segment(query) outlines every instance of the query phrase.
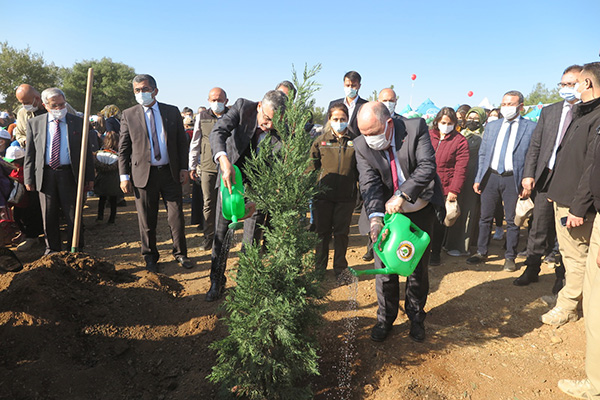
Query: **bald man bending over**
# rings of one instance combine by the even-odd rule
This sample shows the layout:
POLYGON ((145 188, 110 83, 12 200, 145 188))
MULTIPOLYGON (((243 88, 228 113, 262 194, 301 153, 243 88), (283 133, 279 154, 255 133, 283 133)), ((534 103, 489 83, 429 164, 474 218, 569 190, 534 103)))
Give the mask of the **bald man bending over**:
MULTIPOLYGON (((443 199, 440 182, 436 174, 435 155, 425 121, 420 118, 405 120, 392 118, 388 109, 382 102, 369 102, 362 106, 357 117, 358 127, 361 133, 354 141, 359 177, 360 190, 364 200, 364 206, 368 221, 371 239, 375 242, 383 226, 383 214, 401 212, 427 233, 431 234, 435 215, 434 207, 443 207, 443 199)), ((409 336, 413 341, 422 342, 425 338, 424 322, 426 315, 424 310, 429 289, 428 273, 427 269, 429 258, 428 249, 406 282, 405 311, 411 323, 409 336)), ((371 332, 371 339, 375 341, 385 341, 397 317, 399 305, 399 284, 398 275, 385 275, 381 274, 376 276, 376 289, 378 302, 377 321, 371 332)), ((375 268, 384 268, 382 262, 376 254, 375 259, 375 268)))

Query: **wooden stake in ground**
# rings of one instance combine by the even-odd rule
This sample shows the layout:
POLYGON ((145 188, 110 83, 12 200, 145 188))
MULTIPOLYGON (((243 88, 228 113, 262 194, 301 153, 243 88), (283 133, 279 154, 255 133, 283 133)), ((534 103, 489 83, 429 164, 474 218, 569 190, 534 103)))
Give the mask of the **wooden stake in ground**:
POLYGON ((86 163, 89 129, 89 122, 92 94, 93 72, 93 68, 89 68, 88 73, 83 127, 81 146, 81 151, 78 175, 77 190, 77 197, 75 215, 74 228, 72 242, 71 252, 75 253, 79 251, 79 240, 82 214, 85 192, 84 193, 86 163))

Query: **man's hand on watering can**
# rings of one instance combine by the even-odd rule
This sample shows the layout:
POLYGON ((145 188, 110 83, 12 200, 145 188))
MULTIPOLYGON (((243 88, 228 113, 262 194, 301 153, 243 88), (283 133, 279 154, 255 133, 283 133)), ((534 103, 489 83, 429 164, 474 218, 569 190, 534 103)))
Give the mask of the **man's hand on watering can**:
POLYGON ((232 193, 232 185, 236 183, 235 180, 235 172, 231 163, 226 155, 221 155, 217 160, 219 164, 221 171, 221 177, 230 194, 232 193))
POLYGON ((249 202, 245 204, 245 214, 241 220, 243 220, 247 218, 250 218, 256 211, 256 204, 253 202, 249 202))
POLYGON ((386 203, 385 205, 386 213, 391 214, 396 213, 400 213, 402 210, 402 206, 405 201, 405 199, 401 196, 399 196, 393 195, 386 203))
POLYGON ((382 217, 372 217, 370 220, 370 236, 372 243, 376 242, 381 231, 384 225, 382 217))

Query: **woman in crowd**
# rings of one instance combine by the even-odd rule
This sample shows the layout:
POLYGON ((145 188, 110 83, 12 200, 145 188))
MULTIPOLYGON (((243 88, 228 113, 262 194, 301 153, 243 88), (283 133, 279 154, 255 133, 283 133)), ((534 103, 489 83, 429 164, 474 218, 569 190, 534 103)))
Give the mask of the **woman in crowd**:
POLYGON ((456 129, 460 133, 465 126, 467 113, 471 108, 468 104, 464 104, 460 106, 456 109, 456 114, 458 121, 456 128, 456 129))
POLYGON ((465 190, 463 190, 458 198, 458 203, 461 214, 453 226, 448 229, 446 247, 450 256, 466 256, 470 254, 469 249, 471 245, 476 245, 478 234, 478 227, 480 211, 480 198, 472 189, 478 166, 478 154, 484 129, 483 127, 487 117, 485 110, 480 107, 473 107, 466 114, 465 127, 461 132, 467 141, 469 149, 469 158, 464 186, 465 190))
POLYGON ((119 135, 120 132, 120 122, 118 118, 120 114, 119 108, 116 105, 112 104, 104 107, 101 113, 105 120, 105 125, 106 131, 112 131, 119 135))
MULTIPOLYGON (((456 128, 458 121, 455 111, 449 107, 444 107, 439 111, 432 124, 432 128, 429 133, 436 157, 437 172, 440 178, 443 190, 443 194, 448 202, 456 202, 463 188, 469 160, 469 146, 466 138, 457 131, 456 128)), ((434 223, 434 228, 431 240, 431 254, 429 265, 439 265, 441 261, 440 254, 446 231, 446 227, 436 220, 434 223)))
POLYGON ((330 240, 333 233, 334 241, 334 251, 333 268, 337 277, 347 268, 346 252, 348 244, 351 219, 356 201, 358 174, 353 144, 348 128, 349 113, 347 108, 343 103, 332 105, 328 112, 328 121, 324 128, 323 133, 315 139, 311 149, 312 169, 319 171, 318 184, 322 191, 315 196, 313 206, 315 229, 319 239, 316 249, 316 267, 324 273, 327 267, 330 240))

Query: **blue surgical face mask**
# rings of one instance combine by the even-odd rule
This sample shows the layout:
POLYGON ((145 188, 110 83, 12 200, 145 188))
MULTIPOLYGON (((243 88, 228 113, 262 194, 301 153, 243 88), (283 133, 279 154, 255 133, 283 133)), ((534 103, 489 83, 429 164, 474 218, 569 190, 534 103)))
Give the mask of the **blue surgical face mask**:
POLYGON ((346 130, 347 126, 348 126, 348 122, 331 121, 330 124, 332 128, 335 132, 339 134, 346 130))
POLYGON ((345 96, 351 99, 353 99, 356 97, 358 93, 357 89, 350 87, 345 86, 344 88, 345 96))
POLYGON ((580 94, 576 91, 575 87, 572 88, 568 87, 564 87, 559 90, 559 95, 565 100, 569 102, 573 101, 577 99, 578 99, 578 94, 580 94))

